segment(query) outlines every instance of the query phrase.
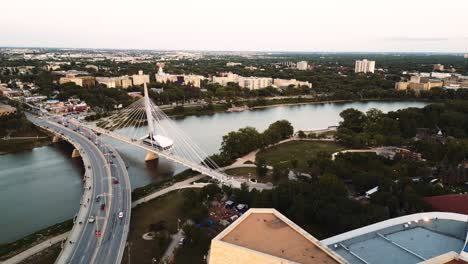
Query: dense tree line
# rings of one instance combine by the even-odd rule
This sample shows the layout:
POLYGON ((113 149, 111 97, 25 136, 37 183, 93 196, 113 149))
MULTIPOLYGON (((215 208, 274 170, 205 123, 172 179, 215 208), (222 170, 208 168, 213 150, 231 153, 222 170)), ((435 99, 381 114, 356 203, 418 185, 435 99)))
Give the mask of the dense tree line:
POLYGON ((250 152, 259 148, 263 148, 272 144, 276 143, 293 135, 294 129, 288 120, 280 120, 273 123, 262 133, 258 132, 254 127, 248 127, 242 128, 237 131, 233 131, 224 136, 221 145, 220 154, 216 154, 210 157, 219 165, 223 166, 227 165, 235 159, 240 157, 250 152))

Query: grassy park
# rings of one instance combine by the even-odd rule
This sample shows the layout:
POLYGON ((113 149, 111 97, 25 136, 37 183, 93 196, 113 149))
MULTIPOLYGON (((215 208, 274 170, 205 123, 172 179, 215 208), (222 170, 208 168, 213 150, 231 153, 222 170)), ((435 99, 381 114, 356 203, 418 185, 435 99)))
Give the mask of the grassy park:
POLYGON ((338 144, 334 142, 328 141, 308 141, 304 140, 302 141, 292 141, 268 148, 259 152, 256 157, 258 159, 264 159, 267 164, 273 166, 280 164, 288 163, 288 167, 291 160, 297 160, 298 165, 297 168, 300 171, 305 171, 307 168, 307 161, 310 160, 315 159, 319 153, 330 155, 333 153, 345 149, 338 144))
POLYGON ((160 260, 171 240, 169 235, 177 232, 177 223, 179 218, 183 224, 186 219, 183 208, 184 198, 183 194, 184 190, 173 192, 140 205, 132 210, 129 236, 128 237, 128 244, 125 251, 122 263, 151 263, 153 258, 160 260), (160 235, 157 235, 154 240, 143 240, 142 235, 151 231, 151 225, 155 224, 162 221, 165 223, 160 235))

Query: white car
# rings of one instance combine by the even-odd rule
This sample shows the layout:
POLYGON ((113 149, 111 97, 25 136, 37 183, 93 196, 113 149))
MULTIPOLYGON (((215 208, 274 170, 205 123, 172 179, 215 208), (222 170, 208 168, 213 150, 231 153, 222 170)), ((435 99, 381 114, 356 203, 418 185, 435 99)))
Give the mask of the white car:
POLYGON ((95 221, 95 219, 92 215, 88 220, 89 223, 94 223, 95 221))
POLYGON ((123 218, 123 212, 119 212, 118 216, 119 218, 123 218))

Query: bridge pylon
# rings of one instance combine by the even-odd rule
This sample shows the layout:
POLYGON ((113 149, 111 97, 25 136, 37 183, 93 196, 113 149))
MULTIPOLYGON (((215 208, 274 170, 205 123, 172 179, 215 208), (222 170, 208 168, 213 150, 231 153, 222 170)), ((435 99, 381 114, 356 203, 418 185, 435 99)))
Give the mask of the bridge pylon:
POLYGON ((145 161, 149 161, 154 160, 159 158, 159 154, 158 156, 156 153, 148 151, 145 157, 145 161))

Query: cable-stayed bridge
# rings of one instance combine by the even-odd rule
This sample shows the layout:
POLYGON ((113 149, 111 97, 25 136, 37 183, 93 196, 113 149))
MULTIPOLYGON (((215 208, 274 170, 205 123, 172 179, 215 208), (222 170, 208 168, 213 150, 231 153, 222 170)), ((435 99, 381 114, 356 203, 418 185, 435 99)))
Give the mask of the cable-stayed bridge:
MULTIPOLYGON (((243 182, 258 189, 271 188, 267 185, 249 182, 247 179, 234 178, 224 173, 214 161, 210 159, 206 153, 183 131, 156 105, 151 100, 148 94, 148 90, 145 83, 144 90, 144 97, 125 108, 118 113, 106 118, 95 125, 80 123, 81 126, 84 126, 96 132, 147 151, 145 161, 162 157, 175 162, 218 180, 222 184, 228 185, 239 188, 243 182)), ((198 133, 203 133, 203 131, 195 131, 198 133)))

